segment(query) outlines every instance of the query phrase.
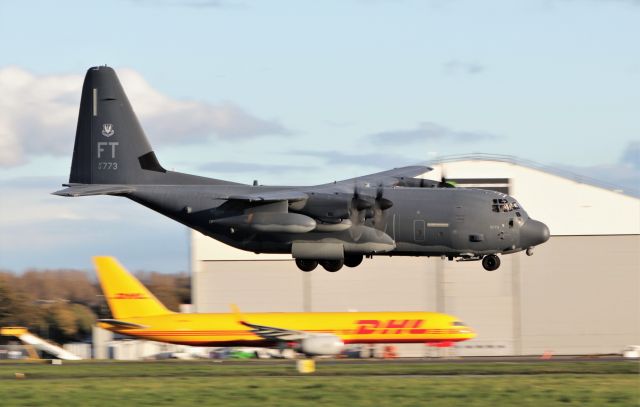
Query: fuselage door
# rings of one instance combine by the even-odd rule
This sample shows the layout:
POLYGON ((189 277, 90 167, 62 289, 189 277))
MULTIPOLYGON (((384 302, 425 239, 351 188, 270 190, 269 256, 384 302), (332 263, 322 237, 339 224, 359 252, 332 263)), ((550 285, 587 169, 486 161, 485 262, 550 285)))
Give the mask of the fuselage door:
POLYGON ((417 242, 424 242, 425 238, 425 221, 423 220, 414 220, 414 240, 417 242))

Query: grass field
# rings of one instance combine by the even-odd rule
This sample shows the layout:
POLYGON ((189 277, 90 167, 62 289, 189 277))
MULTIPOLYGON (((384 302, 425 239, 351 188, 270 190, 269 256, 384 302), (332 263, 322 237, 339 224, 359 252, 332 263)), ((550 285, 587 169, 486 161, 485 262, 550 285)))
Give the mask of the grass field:
POLYGON ((0 363, 0 406, 159 406, 163 405, 236 406, 305 406, 324 405, 351 406, 563 406, 640 406, 640 379, 637 362, 468 363, 392 363, 370 364, 318 363, 318 372, 311 375, 301 375, 296 372, 293 363, 275 364, 256 361, 237 364, 206 362, 153 362, 69 363, 59 366, 30 363, 0 363), (25 379, 16 379, 16 373, 24 373, 25 379))

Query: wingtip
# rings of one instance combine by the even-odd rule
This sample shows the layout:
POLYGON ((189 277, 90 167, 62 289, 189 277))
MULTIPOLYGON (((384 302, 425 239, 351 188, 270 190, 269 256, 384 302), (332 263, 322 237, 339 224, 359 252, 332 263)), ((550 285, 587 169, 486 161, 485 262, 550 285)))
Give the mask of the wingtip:
POLYGON ((233 316, 234 314, 237 319, 237 322, 245 326, 249 326, 249 325, 244 319, 244 317, 241 312, 237 304, 233 303, 230 306, 233 316))
POLYGON ((240 310, 236 303, 231 303, 230 306, 232 313, 236 314, 240 314, 240 310))
POLYGON ((66 188, 64 189, 59 190, 49 193, 52 195, 60 196, 64 197, 68 197, 73 196, 72 194, 68 193, 66 188))

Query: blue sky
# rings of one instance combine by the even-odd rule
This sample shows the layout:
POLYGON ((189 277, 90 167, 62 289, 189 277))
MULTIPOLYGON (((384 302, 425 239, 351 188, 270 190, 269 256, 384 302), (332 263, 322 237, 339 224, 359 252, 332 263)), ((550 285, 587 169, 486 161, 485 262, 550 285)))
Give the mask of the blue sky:
POLYGON ((89 255, 114 254, 133 269, 187 270, 187 229, 121 198, 64 199, 47 195, 67 180, 82 80, 87 67, 104 63, 116 68, 161 163, 167 168, 250 183, 255 178, 266 184, 312 184, 424 161, 443 155, 477 152, 507 154, 589 175, 629 189, 640 184, 640 52, 640 0, 409 1, 361 0, 322 1, 124 0, 108 2, 72 1, 2 1, 0 5, 0 115, 0 180, 3 190, 0 206, 0 267, 18 271, 31 267, 90 267, 89 255))

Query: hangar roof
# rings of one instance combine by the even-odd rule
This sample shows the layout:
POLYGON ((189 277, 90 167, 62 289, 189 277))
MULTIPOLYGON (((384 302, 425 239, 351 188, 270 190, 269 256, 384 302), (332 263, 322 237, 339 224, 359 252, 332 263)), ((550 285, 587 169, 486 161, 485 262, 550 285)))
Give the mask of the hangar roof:
POLYGON ((508 156, 480 155, 466 155, 445 157, 427 163, 435 170, 422 175, 426 178, 438 180, 443 176, 447 179, 463 179, 480 180, 490 186, 491 179, 508 184, 510 194, 519 201, 531 217, 542 221, 548 225, 552 235, 583 235, 640 234, 640 199, 625 194, 611 185, 564 171, 508 156))

